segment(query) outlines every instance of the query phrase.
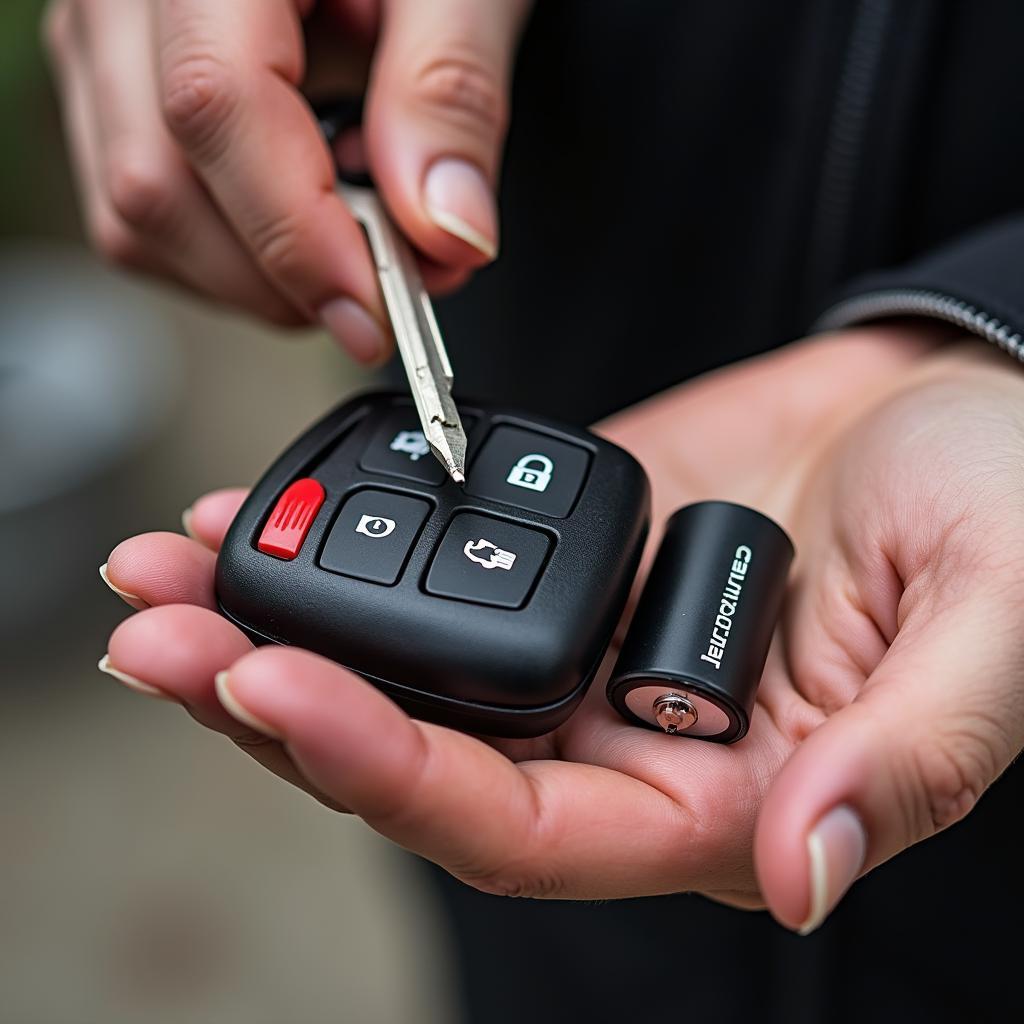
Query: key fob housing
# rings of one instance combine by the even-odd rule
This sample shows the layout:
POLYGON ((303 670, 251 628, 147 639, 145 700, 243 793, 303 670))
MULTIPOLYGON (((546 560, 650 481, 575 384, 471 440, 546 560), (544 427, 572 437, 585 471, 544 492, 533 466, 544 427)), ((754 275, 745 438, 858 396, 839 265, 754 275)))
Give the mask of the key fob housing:
POLYGON ((334 659, 373 682, 414 716, 471 732, 507 736, 535 736, 555 728, 571 714, 593 679, 619 619, 637 568, 649 522, 649 485, 643 469, 629 453, 587 431, 521 413, 459 403, 469 442, 465 489, 452 483, 425 444, 411 400, 397 394, 365 394, 337 408, 304 434, 271 466, 249 495, 230 528, 217 561, 216 590, 221 610, 256 641, 300 646, 334 659))

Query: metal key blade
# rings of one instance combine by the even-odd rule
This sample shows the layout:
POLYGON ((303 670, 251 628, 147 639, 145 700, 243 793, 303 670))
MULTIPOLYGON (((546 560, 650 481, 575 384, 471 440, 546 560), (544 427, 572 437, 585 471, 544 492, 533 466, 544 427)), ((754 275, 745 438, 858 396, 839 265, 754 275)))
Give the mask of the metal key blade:
POLYGON ((453 374, 428 295, 423 285, 412 250, 392 223, 375 189, 339 180, 338 191, 366 232, 401 359, 405 368, 424 435, 431 449, 453 481, 463 483, 465 479, 466 437, 452 394, 453 374))

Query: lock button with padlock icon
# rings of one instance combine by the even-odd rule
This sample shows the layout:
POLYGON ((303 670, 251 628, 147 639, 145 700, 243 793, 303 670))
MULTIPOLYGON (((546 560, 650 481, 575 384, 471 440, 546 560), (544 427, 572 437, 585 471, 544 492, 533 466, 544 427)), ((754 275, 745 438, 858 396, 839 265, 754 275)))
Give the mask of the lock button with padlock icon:
POLYGON ((508 423, 502 423, 495 426, 477 451, 471 449, 465 490, 467 494, 503 502, 515 507, 558 518, 566 517, 576 501, 587 478, 590 454, 586 448, 563 438, 549 435, 508 423))
POLYGON ((506 482, 513 485, 539 492, 544 492, 550 484, 554 470, 554 462, 546 456, 538 453, 532 453, 523 456, 513 465, 506 478, 506 482))

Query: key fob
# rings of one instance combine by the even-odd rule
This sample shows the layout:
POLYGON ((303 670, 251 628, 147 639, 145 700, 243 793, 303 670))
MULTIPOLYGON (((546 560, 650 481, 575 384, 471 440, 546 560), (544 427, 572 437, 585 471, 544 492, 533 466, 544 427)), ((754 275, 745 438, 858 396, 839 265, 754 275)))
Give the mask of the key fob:
POLYGON ((335 409, 283 453, 255 486, 230 527, 217 561, 216 588, 221 611, 257 642, 297 645, 333 659, 370 680, 414 716, 470 732, 515 737, 537 736, 561 724, 583 698, 614 632, 635 575, 649 523, 649 485, 643 469, 629 453, 587 431, 521 413, 459 403, 469 441, 465 488, 452 483, 425 443, 411 399, 393 394, 365 394, 335 409))

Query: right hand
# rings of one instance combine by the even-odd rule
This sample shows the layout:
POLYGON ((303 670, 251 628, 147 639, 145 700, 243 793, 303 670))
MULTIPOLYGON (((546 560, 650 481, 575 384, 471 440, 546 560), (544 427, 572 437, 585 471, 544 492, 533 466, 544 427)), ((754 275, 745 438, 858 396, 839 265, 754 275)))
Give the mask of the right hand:
POLYGON ((360 362, 378 363, 389 354, 392 342, 368 250, 361 230, 335 192, 333 162, 300 87, 311 78, 323 78, 325 56, 331 84, 359 92, 366 51, 371 51, 364 145, 367 162, 397 223, 425 258, 425 277, 432 290, 456 287, 497 252, 498 227, 494 191, 505 131, 512 55, 529 0, 331 0, 69 0, 50 0, 44 36, 60 83, 68 138, 90 238, 111 262, 179 282, 199 293, 284 325, 321 321, 360 362))

